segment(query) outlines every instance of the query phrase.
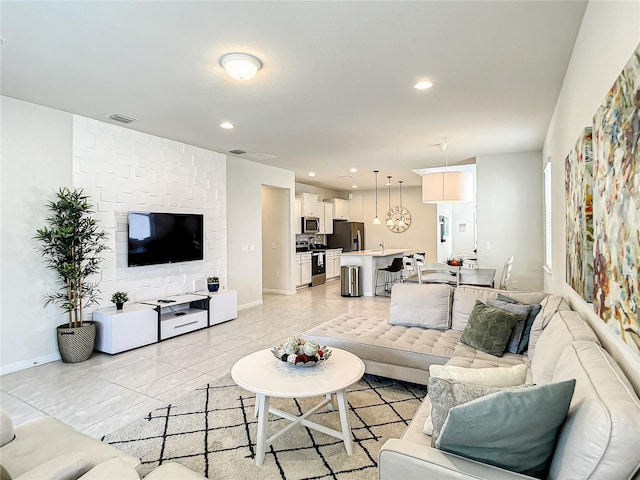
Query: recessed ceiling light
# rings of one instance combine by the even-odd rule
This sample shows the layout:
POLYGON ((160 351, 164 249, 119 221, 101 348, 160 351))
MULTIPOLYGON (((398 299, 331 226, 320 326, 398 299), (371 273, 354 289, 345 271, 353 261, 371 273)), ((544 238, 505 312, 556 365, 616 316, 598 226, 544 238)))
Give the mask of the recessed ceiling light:
POLYGON ((237 80, 246 81, 254 77, 262 65, 259 59, 251 55, 243 53, 231 53, 223 55, 220 59, 220 65, 224 68, 228 75, 237 80))
POLYGON ((225 122, 220 123, 219 126, 224 129, 232 129, 236 126, 230 122, 225 121, 225 122))
POLYGON ((420 81, 414 85, 414 89, 415 88, 419 90, 423 90, 431 88, 434 84, 432 81, 428 80, 422 80, 420 81))
POLYGON ((355 168, 351 168, 350 171, 352 173, 356 173, 357 171, 357 169, 355 168))
POLYGON ((352 185, 351 187, 352 189, 356 189, 359 187, 356 185, 352 185))
POLYGON ((316 173, 314 172, 309 172, 308 175, 310 177, 315 177, 316 175, 316 173))

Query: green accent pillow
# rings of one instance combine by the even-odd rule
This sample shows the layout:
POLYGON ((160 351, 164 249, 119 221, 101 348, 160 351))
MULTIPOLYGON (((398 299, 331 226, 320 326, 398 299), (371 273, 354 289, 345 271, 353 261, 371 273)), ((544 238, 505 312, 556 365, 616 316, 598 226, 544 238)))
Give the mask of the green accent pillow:
MULTIPOLYGON (((531 309, 526 319, 518 347, 517 352, 519 354, 523 354, 528 350, 528 346, 530 335, 531 328, 533 324, 536 317, 540 311, 542 307, 540 304, 530 304, 531 309)), ((497 300, 503 301, 509 303, 519 304, 519 302, 501 294, 497 294, 497 300)))
POLYGON ((442 428, 435 444, 437 448, 509 470, 540 478, 546 474, 553 456, 557 436, 567 414, 575 386, 575 378, 567 381, 506 390, 488 395, 452 408, 442 428))
POLYGON ((461 342, 477 349, 495 356, 502 357, 513 328, 520 317, 519 315, 505 311, 495 307, 491 307, 486 305, 477 299, 469 317, 468 322, 460 338, 461 342))

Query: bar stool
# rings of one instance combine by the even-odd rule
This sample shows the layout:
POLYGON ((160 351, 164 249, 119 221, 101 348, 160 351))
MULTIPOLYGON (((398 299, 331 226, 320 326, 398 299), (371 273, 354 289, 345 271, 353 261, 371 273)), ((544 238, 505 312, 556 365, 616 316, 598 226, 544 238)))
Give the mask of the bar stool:
POLYGON ((378 295, 378 289, 380 286, 384 286, 384 291, 387 295, 391 293, 391 287, 401 279, 401 275, 404 266, 402 258, 396 256, 393 260, 391 265, 382 268, 378 268, 376 278, 375 295, 378 295), (384 271, 384 275, 385 280, 383 284, 378 284, 379 274, 384 271))

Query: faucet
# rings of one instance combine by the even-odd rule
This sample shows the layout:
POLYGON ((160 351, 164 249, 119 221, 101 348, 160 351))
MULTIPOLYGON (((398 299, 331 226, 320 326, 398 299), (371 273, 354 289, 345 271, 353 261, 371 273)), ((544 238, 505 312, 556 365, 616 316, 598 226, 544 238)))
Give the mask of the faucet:
POLYGON ((385 243, 383 242, 378 245, 381 247, 382 251, 383 254, 385 250, 385 243))

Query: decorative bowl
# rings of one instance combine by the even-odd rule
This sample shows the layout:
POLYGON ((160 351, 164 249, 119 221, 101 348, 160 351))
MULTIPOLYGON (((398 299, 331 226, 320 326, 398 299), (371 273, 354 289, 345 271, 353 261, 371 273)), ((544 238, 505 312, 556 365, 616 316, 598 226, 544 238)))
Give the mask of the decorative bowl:
POLYGON ((314 342, 308 341, 291 335, 282 345, 272 348, 271 352, 277 359, 281 361, 297 367, 308 367, 315 366, 328 359, 333 352, 325 346, 319 346, 314 342))

